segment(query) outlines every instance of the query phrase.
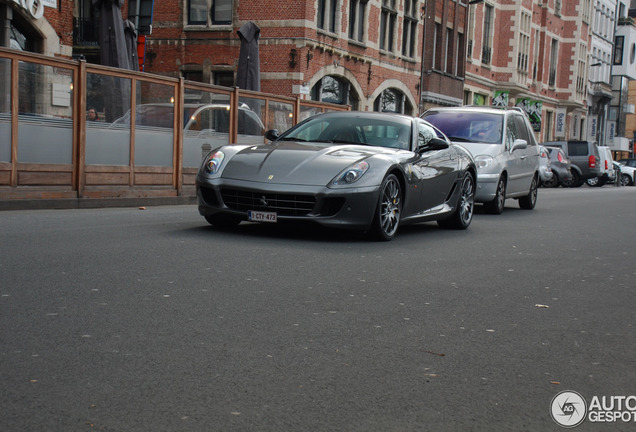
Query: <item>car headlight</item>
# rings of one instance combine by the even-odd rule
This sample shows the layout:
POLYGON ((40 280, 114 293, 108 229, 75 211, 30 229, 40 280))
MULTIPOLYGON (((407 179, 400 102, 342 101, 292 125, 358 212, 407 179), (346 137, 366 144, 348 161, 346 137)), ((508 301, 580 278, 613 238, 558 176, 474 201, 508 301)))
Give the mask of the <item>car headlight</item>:
POLYGON ((369 164, 365 161, 361 161, 350 166, 344 170, 337 176, 333 182, 333 184, 338 185, 346 185, 351 184, 355 182, 360 179, 369 168, 369 164))
POLYGON ((214 174, 218 172, 221 165, 225 157, 224 153, 220 151, 216 151, 216 152, 209 154, 205 162, 204 167, 207 173, 214 174))
POLYGON ((479 155, 474 158, 475 162, 476 165, 478 169, 483 169, 487 167, 492 164, 494 160, 491 156, 485 155, 479 155))

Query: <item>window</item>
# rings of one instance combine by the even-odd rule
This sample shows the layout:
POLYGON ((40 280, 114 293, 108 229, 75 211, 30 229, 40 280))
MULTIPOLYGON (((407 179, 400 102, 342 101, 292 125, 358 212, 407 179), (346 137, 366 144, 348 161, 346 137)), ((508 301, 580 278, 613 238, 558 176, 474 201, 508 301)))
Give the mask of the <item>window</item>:
POLYGON ((457 33, 457 43, 455 57, 455 66, 454 75, 460 77, 464 77, 464 61, 463 63, 462 58, 464 51, 464 33, 457 33))
POLYGON ((549 86, 555 86, 556 82, 556 67, 558 59, 558 41, 554 38, 551 43, 550 61, 549 74, 549 80, 548 82, 549 86))
POLYGON ((402 54, 407 57, 411 58, 415 57, 415 50, 417 43, 418 6, 419 2, 418 0, 405 0, 403 26, 402 49, 402 54))
POLYGON ((577 67, 576 90, 580 96, 584 95, 586 88, 586 65, 587 47, 583 44, 579 44, 579 52, 577 64, 578 68, 577 67))
POLYGON ((442 29, 441 24, 435 23, 433 47, 433 68, 439 70, 441 69, 442 59, 441 50, 437 48, 440 43, 441 39, 441 33, 442 29))
POLYGON ((519 115, 513 114, 512 118, 513 117, 517 127, 517 139, 522 139, 526 141, 528 146, 534 145, 535 143, 531 136, 531 131, 529 131, 523 116, 519 115))
POLYGON ((366 19, 366 11, 368 0, 350 0, 349 17, 349 39, 364 42, 365 25, 366 19))
POLYGON ((469 12, 468 23, 469 27, 468 38, 468 45, 467 56, 470 61, 473 55, 474 36, 475 20, 475 7, 469 7, 469 12))
POLYGON ((317 21, 317 28, 333 33, 337 32, 336 31, 336 15, 338 8, 338 0, 318 0, 317 21))
POLYGON ((188 0, 188 12, 187 16, 189 25, 202 25, 206 26, 219 25, 227 25, 232 24, 232 8, 233 10, 232 0, 188 0))
POLYGON ((492 52, 491 43, 493 31, 494 8, 490 5, 486 5, 484 9, 484 22, 482 52, 482 64, 491 64, 491 56, 492 52))
POLYGON ((444 72, 450 73, 453 69, 452 70, 453 54, 453 30, 450 28, 446 28, 446 36, 444 57, 444 72))
POLYGON ((509 116, 507 120, 506 135, 506 148, 511 149, 516 139, 521 139, 520 134, 517 127, 517 123, 514 120, 513 116, 509 116))
POLYGON ((395 34, 397 15, 397 11, 395 7, 396 0, 382 0, 382 7, 380 21, 380 37, 379 46, 381 50, 390 51, 394 51, 395 39, 395 34))
POLYGON ((624 42, 625 37, 623 36, 616 36, 615 39, 614 55, 613 62, 614 65, 621 65, 622 63, 623 58, 624 42))
POLYGON ((385 112, 404 113, 404 102, 405 98, 403 93, 396 89, 385 89, 376 99, 374 103, 374 111, 381 112, 385 112))
POLYGON ((315 84, 311 91, 312 100, 326 102, 343 105, 350 105, 354 111, 358 108, 359 100, 352 87, 348 81, 339 77, 331 76, 326 76, 315 84))
POLYGON ((530 31, 531 15, 527 12, 521 12, 520 32, 519 36, 518 49, 517 70, 522 74, 527 75, 528 71, 528 62, 530 47, 530 31))
MULTIPOLYGON (((533 80, 536 80, 537 78, 539 66, 539 60, 541 60, 539 57, 539 30, 535 30, 534 46, 533 73, 533 80)), ((543 64, 541 61, 541 65, 543 64)))

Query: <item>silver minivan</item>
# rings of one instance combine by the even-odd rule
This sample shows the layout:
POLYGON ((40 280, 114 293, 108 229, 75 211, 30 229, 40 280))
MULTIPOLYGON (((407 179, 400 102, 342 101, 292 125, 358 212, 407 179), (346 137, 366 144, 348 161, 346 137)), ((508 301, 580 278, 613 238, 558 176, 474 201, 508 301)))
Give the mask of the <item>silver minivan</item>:
POLYGON ((437 127, 455 143, 463 146, 471 152, 477 165, 477 189, 474 201, 483 203, 487 212, 498 215, 503 211, 506 198, 516 198, 519 202, 519 206, 524 209, 533 209, 536 205, 539 180, 539 149, 527 116, 518 108, 471 107, 454 107, 432 108, 423 113, 421 117, 437 127))

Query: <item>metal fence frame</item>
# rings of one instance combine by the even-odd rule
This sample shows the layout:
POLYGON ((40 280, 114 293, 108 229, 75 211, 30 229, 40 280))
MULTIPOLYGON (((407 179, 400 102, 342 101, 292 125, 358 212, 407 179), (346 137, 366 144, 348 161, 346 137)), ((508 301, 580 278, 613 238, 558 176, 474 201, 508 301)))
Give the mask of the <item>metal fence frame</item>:
MULTIPOLYGON (((208 92, 229 97, 230 106, 229 143, 237 143, 239 102, 242 98, 259 99, 264 107, 260 117, 267 120, 271 103, 289 104, 292 125, 314 112, 349 110, 350 107, 219 86, 211 85, 145 73, 89 64, 82 60, 77 61, 0 48, 0 94, 4 99, 5 110, 9 106, 10 129, 11 143, 10 161, 0 161, 0 200, 81 198, 86 199, 193 196, 196 169, 183 166, 184 124, 184 98, 186 90, 208 92), (136 112, 136 83, 155 83, 172 87, 174 95, 173 156, 173 166, 138 166, 134 160, 135 138, 135 115, 130 115, 130 162, 128 166, 94 165, 86 164, 87 74, 97 74, 117 78, 123 78, 131 81, 130 102, 131 113, 136 112), (71 102, 72 115, 72 164, 27 163, 18 161, 19 91, 19 62, 24 62, 64 69, 72 78, 71 102)), ((0 114, 4 111, 0 103, 0 114)))

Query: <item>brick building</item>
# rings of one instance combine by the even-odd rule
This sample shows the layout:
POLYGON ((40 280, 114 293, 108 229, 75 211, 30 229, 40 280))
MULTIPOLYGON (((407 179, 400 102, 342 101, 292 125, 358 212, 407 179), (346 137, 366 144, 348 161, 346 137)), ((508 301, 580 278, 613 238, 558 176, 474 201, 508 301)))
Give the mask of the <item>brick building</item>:
POLYGON ((237 31, 244 23, 251 21, 260 28, 260 58, 261 88, 264 92, 351 105, 354 109, 392 111, 418 114, 423 26, 419 1, 415 0, 315 0, 284 3, 256 0, 237 2, 228 1, 182 0, 168 5, 155 2, 153 32, 146 42, 146 71, 222 85, 234 85, 240 42, 237 31))
POLYGON ((564 2, 553 0, 539 2, 531 0, 500 0, 495 2, 487 0, 470 6, 469 15, 468 55, 464 104, 521 106, 529 113, 540 141, 563 138, 578 138, 585 134, 584 129, 587 107, 588 34, 591 17, 591 0, 583 0, 576 2, 564 2))
POLYGON ((73 2, 69 0, 44 0, 30 3, 17 0, 0 0, 0 22, 2 26, 0 33, 0 46, 8 47, 20 50, 35 52, 51 56, 71 57, 73 52, 73 2))

